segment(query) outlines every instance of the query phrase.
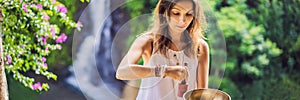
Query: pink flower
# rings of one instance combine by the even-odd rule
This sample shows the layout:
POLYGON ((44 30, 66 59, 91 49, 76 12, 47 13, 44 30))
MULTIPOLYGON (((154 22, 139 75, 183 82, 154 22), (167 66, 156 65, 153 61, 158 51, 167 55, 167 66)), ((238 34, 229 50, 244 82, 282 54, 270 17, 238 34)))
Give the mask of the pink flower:
POLYGON ((49 66, 45 63, 44 62, 43 68, 47 68, 49 66))
POLYGON ((79 20, 76 25, 77 27, 81 27, 83 25, 79 20))
POLYGON ((28 11, 27 7, 26 9, 27 5, 26 4, 22 4, 22 9, 25 10, 23 11, 27 13, 28 11))
POLYGON ((46 39, 48 38, 42 37, 41 38, 43 42, 43 44, 47 44, 47 43, 46 39))
POLYGON ((36 4, 33 4, 30 6, 35 7, 36 7, 36 4))
POLYGON ((25 8, 27 5, 26 4, 22 4, 22 8, 25 8))
POLYGON ((45 38, 49 38, 49 35, 47 34, 45 34, 45 38))
POLYGON ((32 85, 31 87, 34 91, 35 90, 37 89, 42 90, 42 87, 40 82, 36 82, 38 83, 32 85))
POLYGON ((60 50, 62 49, 62 46, 61 45, 57 45, 57 49, 60 50))
POLYGON ((67 13, 67 11, 66 7, 59 5, 57 7, 59 12, 61 12, 65 14, 67 13))
POLYGON ((44 57, 42 57, 42 61, 45 62, 46 62, 46 58, 44 57))
POLYGON ((43 6, 41 4, 37 4, 36 7, 41 10, 43 9, 43 6))
POLYGON ((47 46, 45 49, 46 54, 47 53, 49 52, 49 51, 47 46))
POLYGON ((7 59, 7 64, 11 64, 12 62, 11 58, 8 54, 6 57, 7 59))
POLYGON ((56 43, 61 43, 66 41, 67 39, 67 37, 64 33, 62 34, 56 39, 56 43))
POLYGON ((56 0, 52 0, 52 3, 56 3, 56 0))
POLYGON ((51 34, 52 32, 52 37, 55 37, 55 29, 52 27, 50 30, 51 34))
POLYGON ((49 20, 51 18, 46 14, 44 14, 43 17, 44 19, 49 20))

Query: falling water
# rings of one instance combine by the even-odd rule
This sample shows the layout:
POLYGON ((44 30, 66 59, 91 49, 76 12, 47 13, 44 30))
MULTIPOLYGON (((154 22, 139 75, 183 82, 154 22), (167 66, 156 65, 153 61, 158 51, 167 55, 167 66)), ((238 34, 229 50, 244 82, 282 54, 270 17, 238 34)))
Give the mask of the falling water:
POLYGON ((122 86, 123 88, 122 82, 116 80, 114 76, 115 72, 111 59, 111 50, 112 40, 113 36, 111 32, 113 22, 112 21, 112 17, 108 15, 110 15, 110 0, 92 0, 89 5, 82 14, 79 20, 83 23, 84 26, 81 32, 75 32, 73 39, 73 67, 70 67, 70 71, 73 72, 71 76, 65 80, 76 88, 82 91, 82 92, 86 97, 88 99, 95 99, 100 100, 104 99, 111 100, 119 99, 122 93, 122 86), (84 38, 81 43, 80 38, 84 38))

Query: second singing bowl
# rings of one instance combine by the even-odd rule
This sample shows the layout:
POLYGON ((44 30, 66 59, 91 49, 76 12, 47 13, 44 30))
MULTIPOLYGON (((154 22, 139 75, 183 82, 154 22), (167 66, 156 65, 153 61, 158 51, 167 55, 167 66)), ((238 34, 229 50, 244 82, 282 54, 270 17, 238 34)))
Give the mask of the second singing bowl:
POLYGON ((188 91, 183 95, 185 96, 183 96, 185 100, 231 100, 231 97, 226 93, 222 91, 215 89, 195 89, 193 90, 188 91))

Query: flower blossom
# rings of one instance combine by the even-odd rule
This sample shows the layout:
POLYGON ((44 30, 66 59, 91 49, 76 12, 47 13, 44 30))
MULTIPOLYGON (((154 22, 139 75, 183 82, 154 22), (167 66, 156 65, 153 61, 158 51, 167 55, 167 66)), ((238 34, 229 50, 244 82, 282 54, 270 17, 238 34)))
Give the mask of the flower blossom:
POLYGON ((65 14, 67 13, 67 8, 64 6, 58 5, 57 7, 59 12, 61 12, 65 14))
POLYGON ((42 57, 42 61, 45 62, 46 62, 46 58, 44 57, 42 57))
POLYGON ((45 49, 46 54, 47 53, 49 53, 49 50, 47 46, 45 49))
POLYGON ((41 37, 41 41, 42 40, 44 45, 48 44, 47 43, 46 39, 48 38, 46 37, 41 37))
POLYGON ((37 4, 36 7, 41 10, 43 9, 43 6, 41 4, 37 4))
POLYGON ((47 68, 49 66, 45 63, 44 62, 43 68, 47 68))
POLYGON ((47 20, 51 19, 50 18, 47 14, 43 14, 43 18, 47 20))
POLYGON ((67 39, 67 37, 64 33, 62 34, 56 39, 56 43, 61 43, 66 41, 67 39))
POLYGON ((76 25, 77 27, 81 27, 83 25, 79 20, 76 25))
POLYGON ((57 45, 57 49, 60 50, 62 49, 62 46, 61 45, 57 45))
POLYGON ((52 35, 52 37, 55 37, 55 29, 52 27, 50 30, 50 31, 52 35))
POLYGON ((27 13, 28 11, 27 7, 26 9, 27 5, 26 4, 22 4, 22 9, 25 10, 23 11, 27 13))
POLYGON ((7 59, 7 64, 11 64, 12 62, 11 58, 8 54, 6 57, 7 59))
POLYGON ((56 0, 52 0, 52 3, 56 3, 56 0))
POLYGON ((40 82, 36 82, 38 83, 31 85, 31 87, 34 91, 35 90, 37 89, 42 90, 42 87, 40 82))

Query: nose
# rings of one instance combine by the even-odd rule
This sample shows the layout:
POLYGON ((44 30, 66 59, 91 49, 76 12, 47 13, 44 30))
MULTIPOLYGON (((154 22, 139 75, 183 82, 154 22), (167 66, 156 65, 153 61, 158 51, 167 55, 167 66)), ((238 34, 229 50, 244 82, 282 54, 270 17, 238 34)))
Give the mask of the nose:
POLYGON ((181 24, 185 22, 186 21, 186 17, 183 15, 182 14, 179 18, 179 23, 181 24))

